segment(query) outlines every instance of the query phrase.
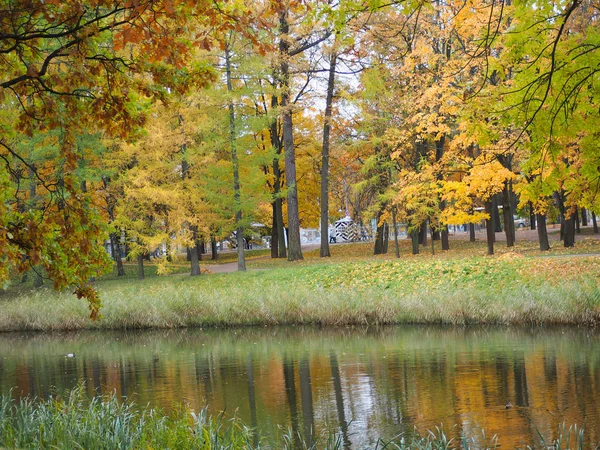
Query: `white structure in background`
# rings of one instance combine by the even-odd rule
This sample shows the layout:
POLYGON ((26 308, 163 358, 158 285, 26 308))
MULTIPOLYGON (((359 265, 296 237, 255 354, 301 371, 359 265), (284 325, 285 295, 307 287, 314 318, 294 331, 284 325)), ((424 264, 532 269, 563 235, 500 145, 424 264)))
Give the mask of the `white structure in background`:
POLYGON ((360 240, 360 233, 358 225, 347 215, 335 222, 335 232, 336 242, 352 242, 360 240))

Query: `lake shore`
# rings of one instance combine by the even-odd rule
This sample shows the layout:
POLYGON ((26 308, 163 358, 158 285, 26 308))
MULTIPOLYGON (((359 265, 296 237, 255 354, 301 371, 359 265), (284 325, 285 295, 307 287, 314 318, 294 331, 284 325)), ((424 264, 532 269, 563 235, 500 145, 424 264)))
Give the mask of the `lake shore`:
POLYGON ((292 264, 285 267, 239 273, 203 275, 196 277, 177 275, 148 278, 142 281, 131 279, 96 282, 103 302, 102 320, 90 321, 86 301, 77 299, 69 292, 57 293, 50 289, 25 290, 15 295, 3 294, 0 298, 0 331, 107 329, 297 325, 343 326, 348 325, 420 324, 585 325, 595 326, 600 323, 600 256, 564 256, 553 258, 526 258, 516 253, 506 253, 498 257, 422 258, 387 260, 380 259, 292 264))

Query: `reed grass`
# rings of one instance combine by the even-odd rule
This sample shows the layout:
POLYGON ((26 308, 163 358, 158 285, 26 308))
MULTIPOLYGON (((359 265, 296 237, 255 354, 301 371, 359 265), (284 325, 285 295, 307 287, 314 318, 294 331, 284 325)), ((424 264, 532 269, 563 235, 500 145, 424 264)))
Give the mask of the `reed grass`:
POLYGON ((319 265, 296 265, 289 268, 194 277, 179 275, 141 280, 114 280, 96 283, 103 301, 102 320, 90 322, 85 300, 78 300, 69 292, 57 293, 50 289, 30 290, 13 295, 0 295, 0 331, 29 330, 122 329, 258 325, 375 325, 409 323, 432 324, 578 324, 597 325, 600 321, 600 258, 561 258, 535 263, 526 258, 470 258, 454 260, 375 261, 319 265))
MULTIPOLYGON (((43 400, 23 398, 16 402, 9 396, 0 397, 0 445, 6 448, 35 449, 53 449, 58 448, 66 450, 91 449, 105 450, 148 449, 255 450, 266 449, 342 450, 347 447, 339 431, 331 427, 308 442, 288 431, 267 440, 248 427, 237 417, 228 418, 223 414, 209 416, 206 409, 196 412, 182 407, 169 415, 158 409, 139 407, 130 401, 120 402, 114 395, 89 399, 85 396, 83 385, 62 397, 58 396, 43 400)), ((493 449, 500 448, 501 437, 494 436, 488 440, 483 432, 476 438, 453 439, 448 437, 440 427, 420 435, 417 431, 401 434, 390 439, 381 438, 374 443, 361 448, 373 450, 393 449, 398 450, 478 449, 482 448, 493 449)), ((575 426, 569 427, 563 425, 559 428, 557 438, 549 442, 540 437, 540 442, 531 448, 584 450, 584 430, 575 426)))

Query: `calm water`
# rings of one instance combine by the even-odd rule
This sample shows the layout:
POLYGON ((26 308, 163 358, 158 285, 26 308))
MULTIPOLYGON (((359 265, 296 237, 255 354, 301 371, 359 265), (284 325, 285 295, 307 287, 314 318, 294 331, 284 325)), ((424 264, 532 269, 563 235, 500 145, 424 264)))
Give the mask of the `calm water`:
POLYGON ((113 392, 166 410, 181 402, 198 409, 207 404, 214 413, 223 410, 236 413, 266 436, 279 433, 278 425, 310 438, 310 430, 323 430, 327 425, 340 427, 347 447, 355 447, 417 427, 423 430, 443 425, 448 435, 480 437, 482 427, 488 435, 500 435, 503 449, 534 441, 539 433, 551 439, 561 422, 585 424, 588 443, 600 443, 600 333, 589 329, 443 328, 414 326, 372 330, 295 328, 218 330, 179 330, 164 332, 89 332, 73 334, 0 334, 0 393, 43 396, 75 386, 85 380, 89 394, 113 392), (75 352, 74 359, 63 356, 75 352))

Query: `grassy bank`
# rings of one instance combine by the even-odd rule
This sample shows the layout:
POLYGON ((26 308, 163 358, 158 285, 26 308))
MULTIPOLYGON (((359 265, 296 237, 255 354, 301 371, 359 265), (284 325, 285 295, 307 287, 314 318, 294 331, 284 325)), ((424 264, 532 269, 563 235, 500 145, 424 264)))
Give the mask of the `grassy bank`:
MULTIPOLYGON (((296 439, 285 429, 275 442, 264 441, 237 418, 208 417, 205 410, 196 413, 183 409, 168 415, 157 409, 138 408, 131 402, 120 403, 114 396, 87 400, 80 389, 72 392, 64 399, 54 398, 39 402, 24 399, 17 403, 6 397, 0 398, 0 445, 6 448, 65 449, 155 449, 258 450, 262 448, 293 449, 317 449, 340 450, 346 447, 341 433, 333 428, 324 435, 311 437, 309 443, 300 436, 296 439)), ((481 431, 481 437, 456 440, 447 438, 441 429, 419 435, 417 432, 380 440, 364 449, 381 450, 385 448, 402 450, 499 448, 502 437, 485 438, 485 432, 481 431)), ((545 449, 584 449, 584 431, 575 427, 561 427, 555 441, 534 443, 545 449)))
POLYGON ((90 322, 85 302, 77 299, 69 292, 56 293, 49 289, 31 290, 13 295, 9 292, 0 296, 0 330, 46 330, 100 328, 164 328, 196 326, 276 325, 280 324, 365 325, 402 323, 495 324, 595 324, 600 323, 600 257, 525 258, 511 253, 499 257, 489 258, 377 260, 319 264, 290 264, 286 268, 194 277, 175 275, 144 280, 110 280, 96 283, 104 303, 102 321, 90 322))

